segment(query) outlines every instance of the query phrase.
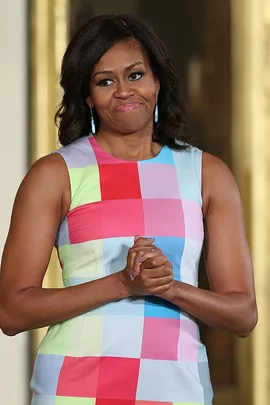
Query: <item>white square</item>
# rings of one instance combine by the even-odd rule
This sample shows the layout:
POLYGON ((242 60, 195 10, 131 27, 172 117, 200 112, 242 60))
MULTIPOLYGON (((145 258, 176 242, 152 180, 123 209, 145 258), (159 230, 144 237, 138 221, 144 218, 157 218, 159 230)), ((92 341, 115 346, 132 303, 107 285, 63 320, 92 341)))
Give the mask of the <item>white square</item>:
POLYGON ((101 356, 109 356, 133 358, 140 358, 141 354, 143 331, 144 321, 143 317, 115 316, 104 316, 103 321, 103 339, 101 352, 101 356))
POLYGON ((146 360, 142 359, 140 365, 139 378, 136 399, 144 401, 151 401, 189 403, 204 403, 204 394, 202 385, 200 380, 197 363, 171 361, 153 360, 146 360))

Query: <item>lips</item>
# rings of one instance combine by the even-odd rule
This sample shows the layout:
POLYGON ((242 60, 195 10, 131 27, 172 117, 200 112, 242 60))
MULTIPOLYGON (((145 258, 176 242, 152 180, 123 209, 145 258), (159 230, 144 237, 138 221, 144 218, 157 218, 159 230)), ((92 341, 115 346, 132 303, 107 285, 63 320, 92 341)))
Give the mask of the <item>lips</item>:
POLYGON ((137 109, 140 105, 140 103, 134 102, 130 102, 132 103, 127 103, 119 105, 115 110, 118 112, 124 112, 131 111, 137 109))

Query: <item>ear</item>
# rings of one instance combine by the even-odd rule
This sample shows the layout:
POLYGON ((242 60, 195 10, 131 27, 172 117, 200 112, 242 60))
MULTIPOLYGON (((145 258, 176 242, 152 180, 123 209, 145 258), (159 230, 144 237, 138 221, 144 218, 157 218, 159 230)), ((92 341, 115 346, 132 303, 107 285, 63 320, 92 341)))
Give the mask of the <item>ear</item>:
POLYGON ((86 102, 91 109, 93 107, 90 96, 88 96, 86 100, 86 102))
POLYGON ((156 92, 156 94, 158 94, 160 90, 160 81, 158 77, 155 77, 156 92))

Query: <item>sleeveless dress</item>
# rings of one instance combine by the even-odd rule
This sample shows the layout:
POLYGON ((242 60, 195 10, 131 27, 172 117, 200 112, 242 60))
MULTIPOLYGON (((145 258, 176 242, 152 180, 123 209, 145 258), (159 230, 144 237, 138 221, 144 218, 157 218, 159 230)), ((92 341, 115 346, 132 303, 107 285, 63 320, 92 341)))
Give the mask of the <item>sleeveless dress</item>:
MULTIPOLYGON (((64 322, 50 327, 38 350, 30 386, 33 392, 32 405, 212 405, 212 390, 205 346, 200 341, 199 330, 196 319, 165 300, 152 296, 121 299, 64 322)), ((135 235, 155 238, 155 245, 162 249, 173 265, 174 279, 196 286, 198 282, 198 267, 204 235, 203 228, 201 185, 202 151, 190 146, 186 151, 176 151, 164 146, 156 157, 138 162, 121 160, 112 156, 103 150, 94 137, 90 135, 56 151, 61 154, 67 165, 71 187, 71 208, 59 228, 56 243, 63 274, 64 285, 68 287, 95 280, 119 271, 125 267, 128 249, 133 245, 135 235)))

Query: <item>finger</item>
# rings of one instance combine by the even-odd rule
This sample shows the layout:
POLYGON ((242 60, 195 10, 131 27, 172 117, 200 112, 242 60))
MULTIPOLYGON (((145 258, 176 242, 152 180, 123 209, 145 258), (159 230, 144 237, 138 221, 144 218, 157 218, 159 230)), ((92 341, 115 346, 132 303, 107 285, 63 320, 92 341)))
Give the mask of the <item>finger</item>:
POLYGON ((141 264, 147 258, 146 256, 143 260, 139 260, 140 258, 141 257, 148 253, 154 253, 154 256, 153 254, 148 257, 153 257, 156 255, 161 255, 163 254, 162 250, 154 246, 142 247, 143 246, 139 247, 138 247, 130 249, 130 252, 136 253, 136 257, 141 264))
POLYGON ((149 249, 146 251, 138 250, 136 253, 133 263, 133 269, 135 274, 138 275, 140 271, 141 264, 146 260, 149 258, 154 257, 157 255, 162 254, 162 252, 158 249, 153 249, 149 250, 149 249))
POLYGON ((151 279, 160 278, 166 276, 173 276, 173 271, 171 266, 164 265, 155 268, 147 269, 142 268, 142 265, 140 269, 141 274, 141 278, 146 280, 147 279, 151 279))
POLYGON ((134 262, 136 254, 136 252, 134 251, 129 251, 127 258, 127 267, 129 274, 130 275, 133 280, 135 276, 134 271, 134 262))
POLYGON ((151 289, 160 287, 165 286, 172 283, 174 281, 173 276, 164 276, 166 277, 161 277, 154 279, 147 280, 145 283, 145 287, 146 286, 148 290, 151 289))
POLYGON ((153 244, 155 239, 153 238, 149 238, 139 237, 135 236, 134 241, 134 246, 147 246, 153 244))
POLYGON ((143 268, 148 269, 149 269, 165 265, 168 261, 169 263, 167 256, 163 254, 147 259, 143 264, 143 268))
POLYGON ((151 294, 158 296, 160 296, 170 289, 173 285, 173 281, 172 283, 159 287, 158 287, 151 292, 151 294))
POLYGON ((142 251, 143 253, 145 252, 155 250, 160 251, 162 250, 158 248, 154 245, 149 245, 145 246, 141 245, 136 245, 132 247, 128 250, 131 252, 133 252, 142 251))
MULTIPOLYGON (((138 254, 138 257, 136 254, 135 263, 138 259, 138 263, 143 263, 148 259, 152 258, 159 255, 162 255, 162 251, 159 249, 153 249, 143 252, 143 254, 138 254)), ((140 251, 139 253, 141 253, 140 251)))

